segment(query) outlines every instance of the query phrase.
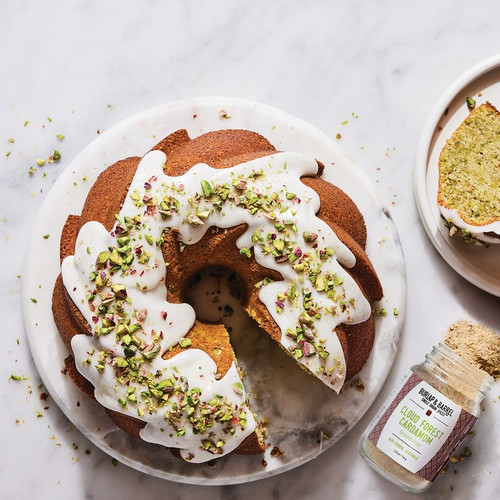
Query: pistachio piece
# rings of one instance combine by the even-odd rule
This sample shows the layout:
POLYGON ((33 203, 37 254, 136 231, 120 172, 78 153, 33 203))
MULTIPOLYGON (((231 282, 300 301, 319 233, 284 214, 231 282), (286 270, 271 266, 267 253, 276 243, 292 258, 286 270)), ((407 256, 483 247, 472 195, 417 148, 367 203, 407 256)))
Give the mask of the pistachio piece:
POLYGON ((240 254, 249 259, 251 258, 252 254, 251 255, 251 251, 248 247, 244 247, 240 249, 240 254))
POLYGON ((212 187, 210 183, 206 180, 201 180, 201 184, 204 195, 208 198, 212 196, 213 192, 214 192, 212 187))
POLYGON ((179 344, 181 348, 186 348, 190 346, 191 346, 192 342, 191 339, 187 338, 184 338, 180 340, 179 344))
POLYGON ((307 357, 310 357, 316 354, 316 351, 313 345, 313 344, 310 343, 304 340, 301 346, 303 355, 307 357))
POLYGON ((204 222, 195 214, 190 213, 187 217, 187 220, 189 224, 196 227, 204 224, 204 222))
POLYGON ((282 253, 284 249, 285 245, 285 241, 282 239, 274 239, 273 241, 273 245, 278 251, 278 252, 282 253))
POLYGON ((115 284, 111 286, 111 289, 114 293, 116 298, 123 300, 127 299, 127 293, 126 288, 124 285, 120 284, 115 284))
POLYGON ((169 393, 173 392, 175 388, 174 385, 171 380, 167 379, 160 381, 156 386, 156 389, 164 392, 165 393, 169 393))
POLYGON ((292 266, 295 271, 299 272, 304 271, 305 267, 305 263, 304 262, 300 262, 300 263, 295 264, 292 266))
POLYGON ((206 210, 202 211, 196 212, 196 216, 200 218, 200 219, 204 221, 205 220, 208 218, 211 212, 211 210, 206 210))
POLYGON ((304 241, 308 243, 317 241, 318 235, 318 234, 311 232, 303 232, 303 237, 304 241))
POLYGON ((466 102, 467 106, 470 110, 474 109, 475 105, 476 105, 476 101, 471 97, 466 97, 466 102))
POLYGON ((143 351, 143 355, 144 355, 146 359, 151 360, 155 358, 159 353, 160 349, 159 345, 155 343, 150 343, 143 351))
POLYGON ((234 391, 239 395, 243 395, 243 386, 241 382, 236 382, 236 383, 232 385, 234 391))
POLYGON ((101 267, 106 264, 106 262, 110 259, 111 255, 112 254, 108 251, 101 251, 98 255, 96 262, 97 267, 101 267))
POLYGON ((125 359, 121 357, 116 357, 115 360, 115 364, 120 368, 128 368, 128 361, 125 359))

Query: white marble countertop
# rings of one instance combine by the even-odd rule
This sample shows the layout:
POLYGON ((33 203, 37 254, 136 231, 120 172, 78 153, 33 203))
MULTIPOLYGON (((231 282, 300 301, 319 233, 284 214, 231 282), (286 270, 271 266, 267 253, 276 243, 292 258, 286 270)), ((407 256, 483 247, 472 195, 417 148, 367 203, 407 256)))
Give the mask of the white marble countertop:
MULTIPOLYGON (((357 440, 398 379, 414 364, 420 361, 454 320, 470 317, 500 331, 500 300, 468 283, 446 264, 431 244, 420 222, 413 196, 412 176, 418 137, 432 106, 452 81, 474 64, 500 52, 499 3, 492 1, 469 5, 452 1, 424 2, 255 2, 53 1, 38 2, 6 0, 0 4, 0 162, 3 175, 0 187, 0 248, 5 267, 0 277, 3 326, 0 374, 1 394, 0 417, 4 439, 0 470, 1 489, 6 498, 130 498, 134 497, 263 499, 280 498, 404 498, 411 497, 372 471, 357 454, 357 440), (71 425, 49 395, 44 401, 41 380, 32 359, 23 325, 21 295, 26 244, 35 217, 53 183, 79 151, 102 130, 139 111, 164 102, 208 94, 241 97, 271 105, 307 121, 333 137, 341 133, 340 144, 376 184, 398 228, 406 260, 408 295, 405 324, 396 361, 387 381, 372 407, 348 435, 313 461, 278 476, 242 485, 207 487, 179 484, 148 476, 113 461, 71 425), (57 162, 39 168, 35 160, 47 157, 57 148, 63 157, 57 162), (21 381, 9 380, 12 373, 23 376, 21 381), (37 169, 33 175, 27 175, 31 165, 37 169)), ((500 385, 496 383, 486 400, 476 435, 467 441, 473 456, 453 465, 422 498, 500 498, 500 482, 498 475, 500 433, 494 428, 500 416, 500 385)))

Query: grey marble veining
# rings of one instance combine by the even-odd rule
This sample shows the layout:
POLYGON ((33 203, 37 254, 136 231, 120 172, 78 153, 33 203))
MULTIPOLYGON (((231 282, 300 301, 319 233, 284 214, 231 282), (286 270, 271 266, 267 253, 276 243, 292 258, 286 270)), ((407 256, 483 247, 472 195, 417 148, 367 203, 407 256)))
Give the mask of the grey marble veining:
MULTIPOLYGON (((454 2, 328 2, 208 2, 112 1, 36 2, 6 0, 0 6, 0 163, 3 175, 0 185, 0 249, 4 265, 0 278, 0 300, 3 322, 0 372, 1 396, 0 415, 5 447, 0 464, 0 478, 6 498, 125 498, 146 497, 226 499, 335 498, 412 498, 369 470, 355 450, 358 438, 396 382, 412 364, 419 362, 453 320, 470 317, 500 330, 499 299, 474 287, 453 271, 438 255, 422 228, 413 200, 412 172, 418 135, 432 106, 448 85, 469 67, 500 50, 497 22, 500 8, 495 1, 486 1, 477 6, 454 2), (23 325, 21 295, 27 239, 47 192, 72 159, 102 130, 108 128, 136 112, 172 100, 202 95, 224 95, 248 98, 271 105, 302 118, 331 136, 341 134, 340 144, 373 181, 390 210, 401 239, 407 265, 408 298, 405 325, 396 362, 378 398, 363 418, 344 438, 309 463, 274 477, 242 485, 207 487, 179 484, 148 476, 121 464, 116 465, 69 422, 43 387, 31 357, 23 325), (39 167, 36 159, 47 159, 54 149, 61 150, 62 160, 39 167), (18 382, 10 379, 11 373, 22 376, 18 382), (37 171, 28 176, 30 165, 37 171)), ((499 417, 499 386, 495 383, 476 428, 476 435, 467 439, 474 456, 453 465, 422 498, 500 498, 500 484, 494 470, 500 459, 500 435, 495 426, 499 417)))

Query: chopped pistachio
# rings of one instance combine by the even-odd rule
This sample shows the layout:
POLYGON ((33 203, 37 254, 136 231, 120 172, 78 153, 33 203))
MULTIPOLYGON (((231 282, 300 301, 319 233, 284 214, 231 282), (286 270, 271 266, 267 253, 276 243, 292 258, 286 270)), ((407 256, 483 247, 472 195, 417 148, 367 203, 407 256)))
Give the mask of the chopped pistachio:
POLYGON ((232 386, 234 390, 237 394, 242 395, 243 393, 243 386, 241 382, 237 382, 232 386))
POLYGON ((201 180, 201 184, 203 192, 206 197, 208 197, 212 196, 213 192, 214 192, 212 187, 210 183, 209 182, 205 180, 201 180))
POLYGON ((206 220, 210 214, 211 212, 210 210, 206 210, 204 211, 196 212, 196 216, 203 220, 206 220))
POLYGON ((476 101, 471 97, 466 97, 466 103, 468 108, 472 110, 475 106, 476 105, 476 101))
POLYGON ((154 343, 153 343, 145 349, 144 350, 143 352, 146 358, 146 359, 151 360, 155 358, 159 353, 160 349, 160 346, 154 343))
POLYGON ((192 342, 191 339, 187 338, 184 338, 180 340, 179 344, 181 348, 186 348, 190 346, 191 346, 192 342))
POLYGON ((120 284, 112 284, 111 289, 115 295, 116 298, 123 300, 127 298, 127 293, 126 288, 124 285, 120 284))
POLYGON ((120 247, 122 247, 126 245, 130 242, 130 237, 126 236, 121 237, 117 238, 117 241, 120 247))
POLYGON ((127 400, 133 403, 137 403, 138 402, 137 395, 133 393, 129 394, 127 394, 127 400))
POLYGON ((54 163, 56 161, 60 160, 61 156, 61 154, 58 150, 54 150, 54 153, 50 155, 48 160, 50 164, 54 163))
POLYGON ((318 355, 322 358, 324 359, 328 357, 329 355, 329 354, 326 350, 322 349, 318 350, 318 355))
POLYGON ((273 240, 273 245, 280 253, 283 252, 285 244, 285 241, 282 239, 277 239, 273 240))
POLYGON ((115 359, 116 365, 120 368, 127 368, 129 365, 128 361, 125 359, 121 357, 116 357, 115 359))
POLYGON ((240 254, 247 258, 251 258, 251 251, 248 247, 244 247, 240 249, 240 254))
POLYGON ((187 217, 187 220, 189 224, 195 226, 199 226, 204 224, 203 220, 202 220, 195 214, 190 213, 187 217))
POLYGON ((313 242, 317 240, 318 236, 318 234, 311 232, 303 232, 303 238, 305 242, 313 242))

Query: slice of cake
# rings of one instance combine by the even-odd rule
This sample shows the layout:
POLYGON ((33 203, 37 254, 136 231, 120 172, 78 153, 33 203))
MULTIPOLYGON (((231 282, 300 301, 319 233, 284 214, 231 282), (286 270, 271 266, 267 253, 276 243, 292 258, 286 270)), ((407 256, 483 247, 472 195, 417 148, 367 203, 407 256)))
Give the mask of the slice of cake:
POLYGON ((500 243, 500 112, 488 101, 472 111, 447 141, 440 155, 439 162, 439 176, 438 203, 440 211, 452 236, 458 234, 468 243, 500 243))

